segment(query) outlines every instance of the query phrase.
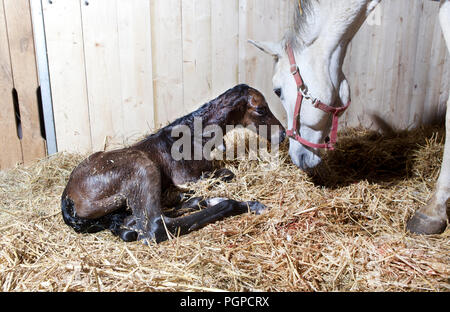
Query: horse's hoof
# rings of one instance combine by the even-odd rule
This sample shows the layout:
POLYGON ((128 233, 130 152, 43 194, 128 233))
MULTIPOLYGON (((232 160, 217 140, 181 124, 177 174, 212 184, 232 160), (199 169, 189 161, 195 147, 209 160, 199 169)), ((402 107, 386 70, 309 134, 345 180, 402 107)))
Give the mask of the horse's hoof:
POLYGON ((417 211, 413 217, 407 222, 407 230, 412 233, 429 235, 432 234, 440 234, 444 232, 447 226, 447 221, 436 217, 431 217, 417 211))
POLYGON ((251 212, 253 212, 258 215, 259 215, 267 209, 267 207, 259 202, 255 201, 248 201, 250 202, 246 202, 251 212))

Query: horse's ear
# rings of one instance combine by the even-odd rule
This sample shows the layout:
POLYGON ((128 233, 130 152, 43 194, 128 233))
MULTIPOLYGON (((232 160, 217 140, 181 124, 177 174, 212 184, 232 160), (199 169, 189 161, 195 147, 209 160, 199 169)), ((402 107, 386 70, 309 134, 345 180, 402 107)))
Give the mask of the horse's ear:
POLYGON ((281 44, 277 42, 259 42, 252 40, 249 39, 248 42, 252 44, 264 52, 267 53, 275 58, 280 58, 282 54, 283 50, 281 44))

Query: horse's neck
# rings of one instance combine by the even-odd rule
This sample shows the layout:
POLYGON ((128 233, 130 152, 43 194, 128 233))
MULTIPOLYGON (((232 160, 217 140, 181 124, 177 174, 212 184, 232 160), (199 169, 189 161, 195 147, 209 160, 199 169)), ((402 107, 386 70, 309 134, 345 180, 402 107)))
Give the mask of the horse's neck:
POLYGON ((298 52, 300 67, 303 68, 306 81, 313 81, 313 85, 309 86, 312 90, 312 94, 324 102, 332 104, 334 102, 336 91, 339 92, 344 77, 342 73, 342 66, 348 43, 353 37, 375 5, 379 0, 374 1, 370 0, 335 0, 331 1, 312 2, 316 7, 311 9, 312 16, 303 21, 310 24, 303 27, 309 29, 314 37, 309 38, 310 44, 300 48, 298 52))
POLYGON ((309 46, 316 47, 320 47, 322 53, 320 54, 330 58, 333 53, 343 42, 351 40, 370 12, 380 0, 335 0, 331 1, 326 1, 314 2, 316 7, 312 10, 313 18, 306 18, 304 21, 310 25, 305 26, 314 37, 309 38, 310 43, 309 46))

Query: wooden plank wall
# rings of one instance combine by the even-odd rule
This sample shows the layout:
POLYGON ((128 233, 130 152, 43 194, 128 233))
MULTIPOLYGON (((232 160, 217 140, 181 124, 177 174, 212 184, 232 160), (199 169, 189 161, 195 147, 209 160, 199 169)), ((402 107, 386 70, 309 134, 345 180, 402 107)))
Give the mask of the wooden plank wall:
POLYGON ((30 6, 28 0, 0 0, 0 130, 1 134, 0 139, 1 148, 0 157, 0 170, 22 163, 28 164, 37 159, 44 157, 46 153, 45 141, 42 135, 37 91, 39 86, 37 74, 30 6), (16 94, 16 101, 13 100, 13 89, 16 94), (20 123, 15 118, 20 115, 20 123), (15 103, 17 107, 14 109, 15 103))
MULTIPOLYGON (((246 83, 263 91, 276 116, 285 121, 285 114, 279 99, 273 94, 271 82, 273 66, 271 58, 247 43, 247 39, 265 41, 280 40, 291 19, 297 0, 94 0, 53 0, 43 1, 57 140, 60 151, 94 151, 131 141, 189 112, 238 83, 246 83)), ((449 59, 437 19, 438 3, 426 0, 384 0, 369 22, 364 25, 350 45, 344 68, 352 89, 353 105, 341 122, 348 126, 372 126, 371 112, 377 113, 388 122, 402 128, 430 121, 443 114, 449 87, 449 59)))
POLYGON ((46 32, 57 142, 59 151, 84 151, 100 150, 111 141, 119 143, 125 142, 153 128, 154 124, 152 46, 150 7, 149 0, 97 0, 91 1, 69 0, 56 0, 51 2, 43 1, 44 17, 46 32))
POLYGON ((394 127, 403 129, 412 128, 418 125, 443 121, 450 87, 450 58, 443 37, 438 19, 439 3, 434 1, 424 0, 411 1, 405 0, 384 0, 375 10, 350 44, 344 66, 344 72, 347 76, 351 87, 353 104, 350 110, 343 118, 342 123, 347 126, 355 126, 376 127, 373 122, 372 116, 377 115, 394 127))

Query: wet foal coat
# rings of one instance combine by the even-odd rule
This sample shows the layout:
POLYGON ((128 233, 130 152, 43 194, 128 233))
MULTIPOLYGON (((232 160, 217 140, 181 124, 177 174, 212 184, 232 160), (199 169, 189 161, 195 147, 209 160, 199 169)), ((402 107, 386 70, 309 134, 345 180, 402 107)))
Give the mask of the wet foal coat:
MULTIPOLYGON (((197 180, 207 173, 211 173, 215 169, 211 160, 173 160, 171 153, 172 146, 177 139, 172 136, 172 130, 178 126, 186 126, 193 130, 195 118, 201 118, 203 127, 216 124, 226 132, 226 125, 258 126, 263 125, 278 125, 280 130, 278 136, 281 142, 284 137, 284 129, 271 112, 262 94, 258 91, 246 85, 238 85, 203 106, 196 111, 177 120, 145 139, 130 147, 112 151, 95 153, 82 162, 73 170, 62 196, 62 211, 64 222, 78 232, 90 233, 108 229, 125 241, 146 240, 165 241, 169 236, 169 232, 174 235, 182 235, 197 229, 209 223, 231 216, 251 211, 259 214, 265 207, 258 202, 241 202, 225 199, 190 200, 183 205, 193 208, 201 206, 205 209, 187 216, 172 218, 165 216, 162 209, 168 203, 162 203, 162 192, 171 185, 178 185, 197 180)), ((216 176, 229 177, 233 174, 225 169, 216 171, 216 176)))

